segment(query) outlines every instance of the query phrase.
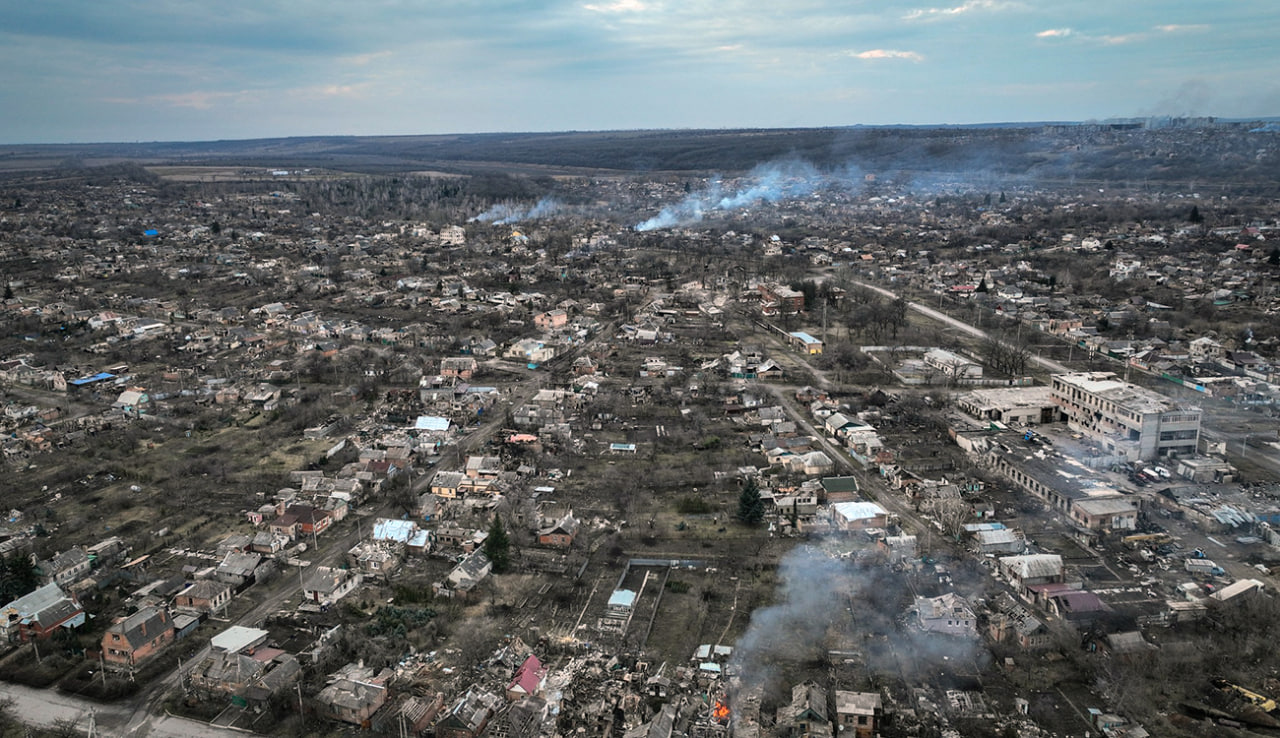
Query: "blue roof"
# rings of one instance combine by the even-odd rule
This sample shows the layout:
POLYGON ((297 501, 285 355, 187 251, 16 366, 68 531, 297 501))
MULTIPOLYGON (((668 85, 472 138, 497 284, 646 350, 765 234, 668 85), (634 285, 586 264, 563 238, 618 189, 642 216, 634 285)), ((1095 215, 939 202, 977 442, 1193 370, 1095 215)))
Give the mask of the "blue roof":
POLYGON ((608 601, 608 606, 619 606, 628 607, 632 606, 636 598, 636 592, 629 590, 617 590, 613 592, 608 601))
POLYGON ((414 429, 418 430, 437 431, 447 431, 451 422, 447 418, 436 416, 419 416, 415 422, 414 429))
POLYGON ((81 386, 96 382, 115 378, 115 375, 105 372, 101 372, 92 376, 78 379, 70 381, 70 384, 74 386, 81 386))
POLYGON ((382 540, 406 542, 413 536, 416 528, 416 522, 409 520, 382 519, 375 522, 373 536, 374 540, 382 540))
POLYGON ((791 336, 807 344, 821 343, 821 341, 805 332, 801 331, 797 331, 789 334, 791 336))
POLYGON ((145 236, 153 237, 158 235, 158 229, 149 229, 144 231, 145 236))

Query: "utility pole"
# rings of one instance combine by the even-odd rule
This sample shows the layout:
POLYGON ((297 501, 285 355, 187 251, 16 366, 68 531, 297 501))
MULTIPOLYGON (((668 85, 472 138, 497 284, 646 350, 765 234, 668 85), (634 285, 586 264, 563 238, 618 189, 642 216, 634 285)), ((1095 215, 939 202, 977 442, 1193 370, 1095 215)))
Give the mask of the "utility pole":
POLYGON ((1134 333, 1131 329, 1128 333, 1128 353, 1126 354, 1125 371, 1125 382, 1129 383, 1133 357, 1133 349, 1134 333))

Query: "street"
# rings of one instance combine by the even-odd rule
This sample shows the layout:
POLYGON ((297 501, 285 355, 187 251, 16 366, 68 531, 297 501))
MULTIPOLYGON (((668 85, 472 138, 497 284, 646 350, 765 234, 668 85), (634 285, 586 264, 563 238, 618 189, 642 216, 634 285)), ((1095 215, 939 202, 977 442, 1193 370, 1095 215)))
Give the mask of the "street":
MULTIPOLYGON (((55 688, 39 690, 0 681, 0 694, 14 699, 16 718, 38 727, 51 727, 59 720, 73 720, 82 731, 88 729, 91 710, 95 714, 97 726, 104 734, 140 738, 147 736, 182 738, 220 738, 245 735, 245 731, 226 729, 162 713, 160 707, 166 695, 181 684, 185 675, 207 657, 210 647, 207 643, 179 667, 148 685, 132 698, 111 704, 101 704, 61 693, 55 688)), ((251 595, 261 595, 261 601, 232 624, 257 628, 300 589, 299 572, 287 567, 273 582, 252 585, 246 592, 251 595)), ((360 540, 362 526, 347 524, 346 529, 321 538, 310 566, 333 566, 360 540)), ((495 413, 489 420, 456 439, 453 445, 460 458, 501 429, 505 421, 504 415, 495 413)), ((532 376, 513 389, 507 399, 512 407, 527 401, 541 388, 540 378, 532 376)), ((611 322, 594 338, 558 360, 565 362, 571 361, 614 329, 611 322)), ((402 511, 385 505, 375 511, 354 514, 363 516, 399 517, 402 511)), ((412 492, 419 495, 433 475, 425 474, 412 481, 412 492)))
MULTIPOLYGON (((921 314, 981 339, 991 339, 990 335, 983 330, 934 309, 915 302, 908 302, 908 307, 921 314)), ((1032 354, 1029 359, 1048 371, 1059 373, 1071 373, 1071 369, 1058 362, 1038 356, 1032 354)), ((892 300, 898 299, 898 295, 886 289, 862 282, 854 281, 852 283, 876 292, 892 300)))
POLYGON ((243 738, 245 732, 211 726, 204 723, 170 715, 149 715, 147 720, 134 724, 134 713, 128 704, 97 704, 63 694, 54 689, 39 690, 8 683, 0 683, 0 693, 13 701, 13 714, 27 725, 42 728, 53 728, 70 720, 81 731, 88 731, 92 711, 98 735, 121 736, 146 736, 150 738, 243 738))

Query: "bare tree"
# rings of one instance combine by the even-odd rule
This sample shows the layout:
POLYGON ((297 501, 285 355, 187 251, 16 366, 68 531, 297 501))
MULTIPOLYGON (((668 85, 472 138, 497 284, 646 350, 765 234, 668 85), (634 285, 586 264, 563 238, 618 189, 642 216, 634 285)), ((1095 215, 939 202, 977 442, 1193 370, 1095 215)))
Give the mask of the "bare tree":
POLYGON ((997 371, 1012 376, 1017 376, 1025 373, 1030 357, 1030 348, 1028 343, 1017 336, 1011 338, 1003 333, 991 336, 983 343, 983 357, 987 364, 997 371))
POLYGON ((971 517, 970 506, 961 497, 948 497, 946 498, 933 498, 925 501, 921 506, 922 511, 932 516, 942 527, 945 533, 954 539, 959 540, 964 531, 964 526, 971 517))

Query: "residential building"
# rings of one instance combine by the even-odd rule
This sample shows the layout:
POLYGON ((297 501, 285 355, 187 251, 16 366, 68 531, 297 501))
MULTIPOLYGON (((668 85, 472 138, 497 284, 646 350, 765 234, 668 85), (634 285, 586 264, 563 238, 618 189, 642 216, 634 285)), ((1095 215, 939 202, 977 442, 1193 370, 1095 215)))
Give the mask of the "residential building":
POLYGON ((558 548, 568 548, 572 545, 579 528, 579 522, 570 511, 551 525, 540 528, 538 532, 538 541, 540 545, 558 548))
POLYGON ((443 707, 444 694, 438 692, 431 696, 403 695, 392 706, 382 710, 374 719, 372 727, 375 732, 386 734, 395 733, 402 730, 411 735, 422 735, 436 719, 443 707))
POLYGON ((324 532, 333 523, 333 517, 327 512, 307 504, 297 504, 286 507, 285 512, 277 522, 272 524, 272 529, 275 530, 278 523, 282 528, 292 525, 294 534, 291 538, 301 537, 308 538, 324 532))
POLYGON ((188 678, 189 686, 207 698, 223 697, 232 694, 242 694, 249 685, 263 676, 266 671, 266 664, 250 656, 236 652, 211 651, 207 657, 190 670, 188 678))
POLYGON ((101 641, 102 657, 106 662, 121 665, 132 665, 142 662, 163 648, 175 638, 174 624, 165 609, 148 605, 129 617, 118 620, 106 630, 101 641))
POLYGON ((440 372, 441 376, 469 380, 474 376, 478 365, 476 359, 472 357, 449 357, 441 360, 440 372))
POLYGON ((440 471, 433 476, 430 488, 432 494, 447 499, 456 499, 459 493, 459 489, 467 475, 462 472, 446 471, 440 471))
POLYGON ((541 364, 552 359, 556 356, 556 348, 536 339, 523 339, 512 344, 504 354, 508 358, 515 358, 524 360, 531 364, 541 364))
POLYGON ((497 479, 503 471, 501 459, 495 456, 469 456, 466 461, 465 476, 471 479, 497 479))
POLYGON ((525 660, 517 670, 506 688, 506 695, 509 700, 515 701, 527 696, 534 696, 541 692, 547 671, 536 656, 531 654, 525 660))
POLYGON ((998 558, 999 569, 1011 584, 1023 589, 1036 585, 1055 583, 1062 583, 1064 576, 1062 557, 1056 554, 1030 554, 998 558))
POLYGON ((870 502, 840 502, 830 505, 830 514, 833 525, 839 530, 848 532, 873 528, 883 528, 887 526, 889 519, 889 513, 876 503, 870 502))
POLYGON ((1053 642, 1046 625, 1039 619, 1024 605, 1006 592, 1000 594, 994 601, 988 620, 988 634, 994 641, 1001 642, 1009 641, 1026 650, 1036 650, 1049 647, 1053 642))
POLYGON ((837 690, 835 694, 835 707, 836 721, 840 735, 844 738, 870 738, 877 734, 877 727, 883 715, 883 703, 880 693, 860 692, 837 690))
POLYGON ((303 591, 304 601, 322 607, 329 607, 359 587, 363 579, 362 574, 349 570, 320 566, 308 576, 304 576, 303 591))
POLYGON ((487 577, 492 570, 492 563, 482 551, 475 551, 462 561, 452 570, 443 583, 437 583, 435 587, 436 593, 446 596, 466 596, 487 577))
POLYGON ((39 640, 48 638, 59 629, 76 628, 85 623, 86 617, 84 609, 73 595, 67 594, 57 583, 51 582, 3 606, 0 610, 0 642, 39 640))
POLYGON ((191 583, 175 597, 174 604, 175 608, 190 610, 202 613, 216 612, 224 609, 231 599, 232 589, 226 582, 212 580, 202 580, 191 583))
POLYGON ((69 586, 90 573, 92 563, 85 549, 77 546, 57 554, 47 560, 38 563, 37 568, 45 583, 55 583, 63 587, 69 586))
POLYGON ((947 593, 935 598, 917 597, 914 607, 920 627, 925 631, 960 637, 973 637, 977 635, 977 617, 968 601, 954 593, 947 593))
POLYGON ((763 315, 796 314, 804 310, 805 300, 804 293, 779 284, 761 284, 756 287, 760 294, 760 308, 763 315))
POLYGON ((240 587, 246 584, 254 577, 254 573, 262 560, 262 555, 257 553, 240 553, 232 551, 226 554, 223 560, 215 570, 215 577, 220 580, 235 587, 240 587))
POLYGON ((826 690, 814 682, 804 682, 793 687, 791 701, 778 708, 776 719, 776 735, 788 738, 829 738, 834 733, 828 717, 826 690))
POLYGON ((316 701, 324 716, 359 726, 367 726, 374 713, 386 703, 388 697, 387 682, 391 675, 390 669, 376 674, 373 669, 365 667, 361 664, 349 664, 330 676, 326 687, 317 694, 316 701))
POLYGON ((535 315, 533 319, 535 326, 544 331, 562 328, 568 324, 568 315, 566 311, 562 309, 555 309, 553 310, 535 315))

